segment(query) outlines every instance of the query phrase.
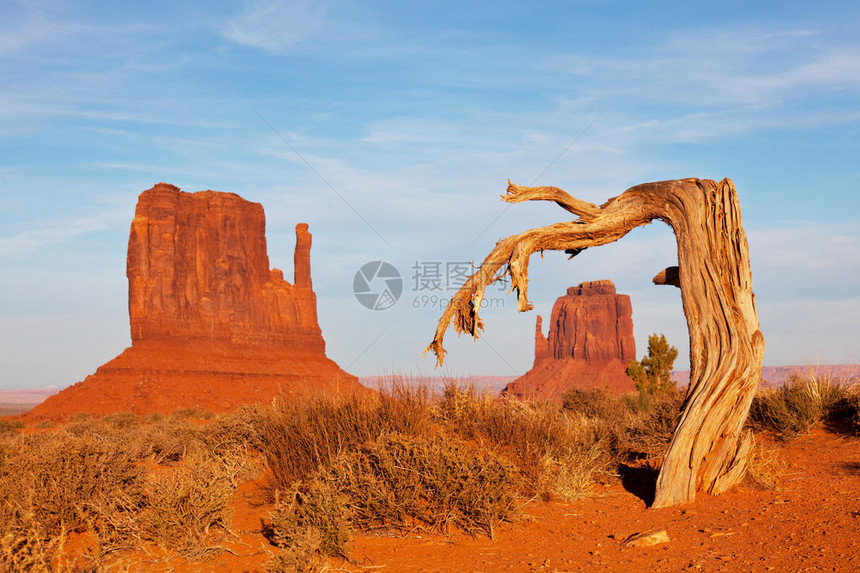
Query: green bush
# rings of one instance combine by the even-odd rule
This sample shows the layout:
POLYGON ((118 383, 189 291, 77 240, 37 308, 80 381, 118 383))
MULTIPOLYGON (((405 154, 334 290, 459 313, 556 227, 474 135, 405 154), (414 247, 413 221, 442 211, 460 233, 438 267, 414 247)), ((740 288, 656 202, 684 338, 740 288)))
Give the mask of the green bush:
POLYGON ((658 335, 654 333, 648 338, 648 354, 640 361, 631 360, 628 365, 627 375, 634 380, 637 390, 644 393, 656 393, 670 391, 676 387, 675 382, 671 380, 671 371, 678 354, 678 350, 669 344, 663 334, 658 335))

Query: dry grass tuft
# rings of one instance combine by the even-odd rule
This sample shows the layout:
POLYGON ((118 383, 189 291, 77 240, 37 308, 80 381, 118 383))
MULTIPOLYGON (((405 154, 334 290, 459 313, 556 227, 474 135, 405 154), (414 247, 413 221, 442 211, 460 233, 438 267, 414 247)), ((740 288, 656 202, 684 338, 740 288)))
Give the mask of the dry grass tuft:
POLYGON ((547 500, 557 498, 568 500, 578 499, 586 494, 596 475, 606 470, 608 458, 599 453, 598 439, 590 429, 577 423, 550 403, 532 403, 506 399, 493 400, 486 394, 478 394, 472 387, 460 388, 448 385, 437 408, 438 415, 452 433, 508 458, 518 467, 524 479, 522 494, 547 500))
POLYGON ((438 436, 431 438, 398 434, 388 434, 343 453, 297 488, 279 496, 272 518, 270 537, 275 544, 284 549, 276 560, 278 568, 288 564, 300 570, 314 570, 327 554, 346 556, 353 528, 368 531, 394 531, 404 534, 417 530, 448 534, 452 527, 474 534, 483 533, 492 537, 495 526, 515 516, 515 495, 518 489, 519 472, 511 463, 489 452, 479 452, 460 440, 438 436))
POLYGON ((185 459, 182 464, 163 468, 147 475, 143 490, 142 508, 132 525, 135 537, 192 557, 201 553, 206 553, 206 549, 221 541, 230 533, 229 524, 232 516, 229 504, 230 497, 235 490, 233 478, 217 457, 198 454, 185 459))
POLYGON ((788 381, 780 388, 763 388, 754 398, 750 412, 750 421, 755 429, 775 431, 786 440, 808 431, 817 424, 837 413, 841 405, 845 405, 850 393, 848 387, 835 381, 830 376, 804 376, 795 373, 790 376, 788 381))
POLYGON ((329 468, 318 476, 319 483, 346 495, 350 501, 352 523, 361 530, 395 530, 403 533, 417 529, 433 532, 449 533, 452 526, 471 533, 482 533, 492 536, 494 528, 501 521, 509 520, 513 514, 514 496, 519 484, 518 472, 512 464, 488 451, 477 451, 460 440, 441 436, 428 437, 391 434, 383 436, 337 458, 329 468))
POLYGON ((327 465, 340 454, 387 433, 420 433, 428 431, 430 419, 429 392, 423 388, 412 389, 396 384, 374 396, 353 395, 348 397, 321 396, 308 402, 296 404, 277 401, 268 416, 261 423, 260 438, 268 466, 272 472, 274 489, 288 491, 298 482, 321 467, 327 465))
POLYGON ((229 425, 200 427, 185 416, 161 417, 143 421, 129 414, 115 414, 98 420, 82 415, 54 431, 24 435, 14 433, 0 438, 0 570, 56 570, 61 562, 64 541, 68 532, 85 533, 95 546, 90 548, 89 565, 79 564, 74 567, 99 567, 105 555, 116 550, 140 547, 143 541, 192 558, 211 554, 215 543, 229 534, 229 500, 240 477, 253 473, 253 451, 229 425))
POLYGON ((754 447, 748 460, 747 475, 753 482, 763 488, 775 491, 781 491, 780 483, 782 476, 786 473, 787 463, 780 453, 779 448, 763 444, 759 442, 754 447))

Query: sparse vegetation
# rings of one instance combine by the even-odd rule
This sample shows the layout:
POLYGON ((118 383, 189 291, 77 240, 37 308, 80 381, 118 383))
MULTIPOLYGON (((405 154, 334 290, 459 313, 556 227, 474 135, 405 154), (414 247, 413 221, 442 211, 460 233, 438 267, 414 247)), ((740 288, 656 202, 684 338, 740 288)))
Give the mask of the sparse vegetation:
POLYGON ((229 533, 229 499, 235 488, 236 476, 242 469, 236 459, 245 459, 245 468, 252 465, 236 441, 233 447, 218 447, 224 440, 229 422, 196 429, 183 417, 165 417, 144 422, 128 414, 116 414, 97 420, 81 415, 53 431, 5 436, 0 440, 0 570, 54 571, 98 568, 107 555, 118 550, 136 548, 143 542, 192 558, 211 552, 214 543, 229 533), (69 562, 64 556, 66 536, 72 533, 86 535, 93 542, 86 556, 76 556, 80 563, 69 562))
POLYGON ((320 468, 328 465, 339 455, 387 433, 427 433, 430 420, 430 394, 426 389, 409 389, 399 383, 394 383, 391 387, 374 396, 355 395, 348 397, 321 396, 308 402, 299 404, 276 401, 268 415, 261 422, 260 433, 262 449, 273 477, 273 488, 282 491, 289 491, 306 476, 320 468))
POLYGON ((24 427, 23 421, 19 420, 0 419, 0 436, 9 434, 13 434, 24 427))
MULTIPOLYGON (((259 475, 261 462, 266 465, 274 511, 263 516, 274 556, 268 566, 271 571, 318 571, 330 556, 348 557, 350 541, 356 531, 406 533, 418 531, 445 535, 455 529, 490 537, 499 523, 517 519, 518 508, 534 499, 574 500, 588 494, 594 482, 612 480, 620 466, 641 463, 653 467, 663 455, 677 423, 683 396, 676 390, 616 396, 597 390, 572 390, 564 395, 562 406, 493 398, 472 388, 449 384, 438 398, 425 389, 394 383, 378 395, 318 398, 298 405, 275 401, 270 407, 248 406, 231 414, 211 417, 206 412, 186 411, 143 419, 125 413, 96 419, 81 415, 65 424, 28 433, 16 422, 3 426, 0 435, 0 570, 60 571, 99 568, 115 552, 149 546, 150 554, 204 560, 220 552, 225 541, 236 538, 231 525, 231 497, 241 483, 259 475), (90 541, 86 555, 67 555, 69 535, 86 536, 90 541)), ((788 439, 820 422, 840 431, 860 431, 860 388, 821 378, 795 376, 785 387, 763 389, 755 399, 749 422, 754 429, 773 431, 788 439)), ((762 488, 777 489, 785 464, 775 447, 759 444, 752 450, 748 477, 762 488)))
POLYGON ((759 486, 766 489, 777 491, 781 489, 780 483, 783 475, 786 471, 787 463, 780 454, 779 449, 771 445, 765 445, 761 443, 757 443, 753 449, 748 461, 748 468, 747 472, 749 479, 759 486))
POLYGON ((600 453, 599 437, 590 429, 576 423, 556 407, 548 403, 532 403, 515 400, 492 400, 488 394, 477 394, 474 388, 459 388, 448 384, 436 409, 439 420, 448 427, 450 432, 500 454, 516 464, 523 478, 521 494, 546 500, 556 498, 572 501, 583 496, 593 482, 596 475, 602 473, 608 465, 608 459, 600 453))
POLYGON ((754 397, 750 412, 750 423, 756 429, 774 431, 785 439, 789 439, 810 429, 823 421, 851 426, 855 431, 859 428, 860 396, 858 396, 858 385, 850 386, 825 376, 805 376, 794 372, 784 385, 776 388, 768 387, 763 389, 754 397))

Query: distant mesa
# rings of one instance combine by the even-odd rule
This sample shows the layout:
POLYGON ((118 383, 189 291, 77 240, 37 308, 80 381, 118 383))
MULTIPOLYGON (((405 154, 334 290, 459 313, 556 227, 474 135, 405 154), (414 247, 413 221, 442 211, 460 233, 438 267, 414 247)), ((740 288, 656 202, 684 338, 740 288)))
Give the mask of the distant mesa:
POLYGON ((634 382, 625 374, 628 361, 635 358, 635 343, 633 335, 632 308, 629 296, 617 294, 615 286, 609 279, 582 283, 567 289, 567 294, 557 299, 552 310, 548 336, 543 335, 541 316, 537 316, 535 338, 535 360, 532 369, 503 389, 503 394, 526 399, 540 399, 558 401, 563 393, 572 388, 603 388, 616 393, 635 391, 634 382))
POLYGON ((363 390, 356 377, 344 371, 325 355, 325 344, 317 318, 316 296, 312 288, 310 264, 311 235, 306 223, 297 224, 293 284, 285 281, 281 270, 269 268, 263 207, 232 193, 209 191, 189 193, 163 182, 140 194, 128 242, 127 271, 129 286, 129 312, 132 346, 97 370, 95 374, 53 396, 27 414, 28 419, 62 419, 76 413, 103 414, 122 411, 139 414, 164 413, 190 407, 224 412, 244 403, 268 401, 278 394, 299 395, 318 392, 363 390))
MULTIPOLYGON (((828 379, 837 383, 846 384, 860 383, 860 365, 854 364, 808 364, 804 365, 770 366, 762 366, 762 384, 766 386, 778 387, 790 382, 793 377, 807 378, 812 377, 828 379)), ((684 371, 673 371, 672 378, 679 386, 689 385, 690 373, 689 369, 684 371)))
POLYGON ((53 385, 36 389, 11 389, 13 390, 0 389, 0 416, 16 416, 28 411, 52 395, 61 390, 53 385))

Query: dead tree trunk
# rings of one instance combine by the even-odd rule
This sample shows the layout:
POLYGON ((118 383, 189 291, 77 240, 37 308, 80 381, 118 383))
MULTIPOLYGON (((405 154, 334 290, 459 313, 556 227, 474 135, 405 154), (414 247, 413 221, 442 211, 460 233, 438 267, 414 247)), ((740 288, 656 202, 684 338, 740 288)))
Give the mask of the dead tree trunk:
POLYGON ((438 365, 444 360, 443 337, 452 319, 458 332, 467 332, 476 337, 483 326, 478 313, 486 286, 508 274, 518 295, 518 311, 531 310, 527 297, 529 257, 537 251, 564 250, 573 256, 584 249, 616 241, 634 228, 658 219, 672 226, 678 244, 678 269, 670 268, 654 277, 657 284, 674 284, 680 287, 690 338, 691 378, 679 423, 664 459, 657 482, 654 507, 663 507, 692 501, 699 490, 716 495, 737 483, 744 475, 752 438, 742 430, 759 379, 764 349, 755 306, 746 237, 741 222, 740 206, 732 180, 717 181, 685 179, 637 185, 599 207, 552 187, 523 188, 510 183, 504 201, 515 203, 531 200, 550 200, 580 218, 532 230, 500 240, 481 266, 452 298, 438 324, 434 339, 427 349, 436 353, 438 365))

